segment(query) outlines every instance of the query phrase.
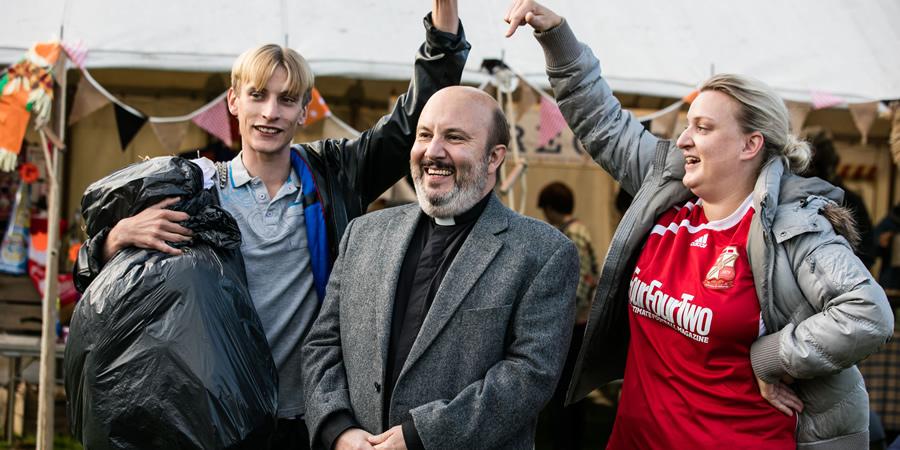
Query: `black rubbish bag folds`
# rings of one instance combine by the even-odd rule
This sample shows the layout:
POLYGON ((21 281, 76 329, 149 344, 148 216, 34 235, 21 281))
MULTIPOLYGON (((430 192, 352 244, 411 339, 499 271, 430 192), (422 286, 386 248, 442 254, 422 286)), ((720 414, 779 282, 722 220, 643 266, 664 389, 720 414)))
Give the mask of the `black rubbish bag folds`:
POLYGON ((128 166, 89 186, 81 202, 89 236, 172 195, 182 199, 169 208, 186 212, 192 217, 181 224, 196 232, 190 242, 181 245, 182 255, 173 256, 157 251, 132 247, 116 253, 86 290, 73 315, 65 353, 64 367, 68 419, 73 432, 86 449, 129 448, 166 449, 267 448, 276 425, 277 373, 261 323, 250 298, 240 248, 240 232, 232 216, 217 206, 214 196, 203 188, 202 172, 195 164, 181 158, 157 158, 128 166))

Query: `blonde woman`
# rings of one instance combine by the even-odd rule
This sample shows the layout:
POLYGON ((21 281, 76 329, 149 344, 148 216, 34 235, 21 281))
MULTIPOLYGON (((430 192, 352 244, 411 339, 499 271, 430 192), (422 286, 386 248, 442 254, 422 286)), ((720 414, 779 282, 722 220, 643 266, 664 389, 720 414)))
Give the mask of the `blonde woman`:
POLYGON ((717 75, 704 82, 688 113, 688 126, 676 141, 659 140, 644 129, 631 113, 623 111, 602 76, 598 61, 587 46, 577 41, 565 20, 533 0, 516 0, 506 14, 510 36, 518 26, 530 24, 545 53, 548 74, 563 116, 588 151, 635 199, 616 231, 601 272, 597 293, 569 392, 569 401, 578 400, 599 385, 624 377, 623 391, 609 448, 868 448, 868 400, 861 375, 854 365, 881 347, 893 331, 893 317, 884 293, 852 251, 858 236, 847 211, 838 205, 843 193, 824 181, 798 177, 810 160, 809 145, 790 134, 787 109, 779 95, 758 80, 736 75, 717 75))

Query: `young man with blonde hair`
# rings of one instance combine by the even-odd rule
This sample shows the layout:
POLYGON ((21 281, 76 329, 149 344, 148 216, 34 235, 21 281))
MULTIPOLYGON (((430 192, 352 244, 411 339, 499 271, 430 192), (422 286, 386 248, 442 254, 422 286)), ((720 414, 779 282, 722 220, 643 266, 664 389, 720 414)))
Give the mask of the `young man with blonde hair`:
MULTIPOLYGON (((433 0, 433 12, 425 18, 426 38, 416 57, 414 75, 408 92, 399 98, 392 112, 355 139, 328 140, 291 145, 296 127, 306 120, 314 77, 308 63, 294 51, 271 44, 253 49, 240 56, 234 65, 227 106, 240 122, 242 152, 226 165, 205 164, 205 170, 215 182, 221 205, 237 219, 242 235, 242 249, 250 292, 264 328, 279 373, 279 423, 273 448, 308 448, 301 383, 300 345, 317 314, 342 234, 350 220, 364 213, 367 205, 408 172, 409 151, 415 138, 415 125, 428 98, 440 88, 459 83, 469 47, 458 19, 456 0, 433 0)), ((83 245, 76 270, 76 285, 83 291, 108 259, 124 247, 135 246, 175 254, 181 252, 166 243, 188 240, 193 232, 179 225, 188 215, 165 208, 179 200, 172 197, 115 226, 83 245)))

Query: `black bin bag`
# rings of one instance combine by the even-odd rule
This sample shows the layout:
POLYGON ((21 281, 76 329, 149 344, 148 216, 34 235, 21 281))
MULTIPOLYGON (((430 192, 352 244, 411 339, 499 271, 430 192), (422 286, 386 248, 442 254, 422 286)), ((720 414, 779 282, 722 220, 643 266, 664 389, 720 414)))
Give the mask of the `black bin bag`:
POLYGON ((184 253, 177 256, 133 247, 118 252, 90 284, 75 309, 65 352, 64 368, 68 419, 73 432, 87 449, 126 448, 170 449, 267 448, 276 423, 277 373, 259 318, 250 299, 240 249, 240 232, 232 216, 216 205, 213 194, 203 189, 201 169, 183 158, 157 158, 123 168, 88 187, 81 204, 89 236, 166 198, 177 195, 182 199, 169 208, 188 213, 192 218, 181 224, 195 231, 192 240, 180 246, 184 253))

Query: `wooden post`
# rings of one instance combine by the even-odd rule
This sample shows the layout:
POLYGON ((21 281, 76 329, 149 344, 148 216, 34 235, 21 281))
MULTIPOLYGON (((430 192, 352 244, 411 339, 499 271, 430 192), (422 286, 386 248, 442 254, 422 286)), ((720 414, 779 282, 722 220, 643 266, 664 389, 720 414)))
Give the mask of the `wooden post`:
MULTIPOLYGON (((41 347, 36 450, 53 450, 56 365, 56 326, 58 314, 57 306, 58 292, 58 273, 60 232, 62 159, 64 147, 53 146, 51 170, 48 177, 50 183, 48 193, 48 230, 45 281, 43 300, 42 329, 41 347)), ((54 141, 65 142, 66 65, 63 61, 57 81, 52 109, 55 133, 57 137, 54 141)), ((46 133, 41 130, 42 144, 46 150, 46 133)), ((59 58, 67 58, 61 49, 59 58)))

